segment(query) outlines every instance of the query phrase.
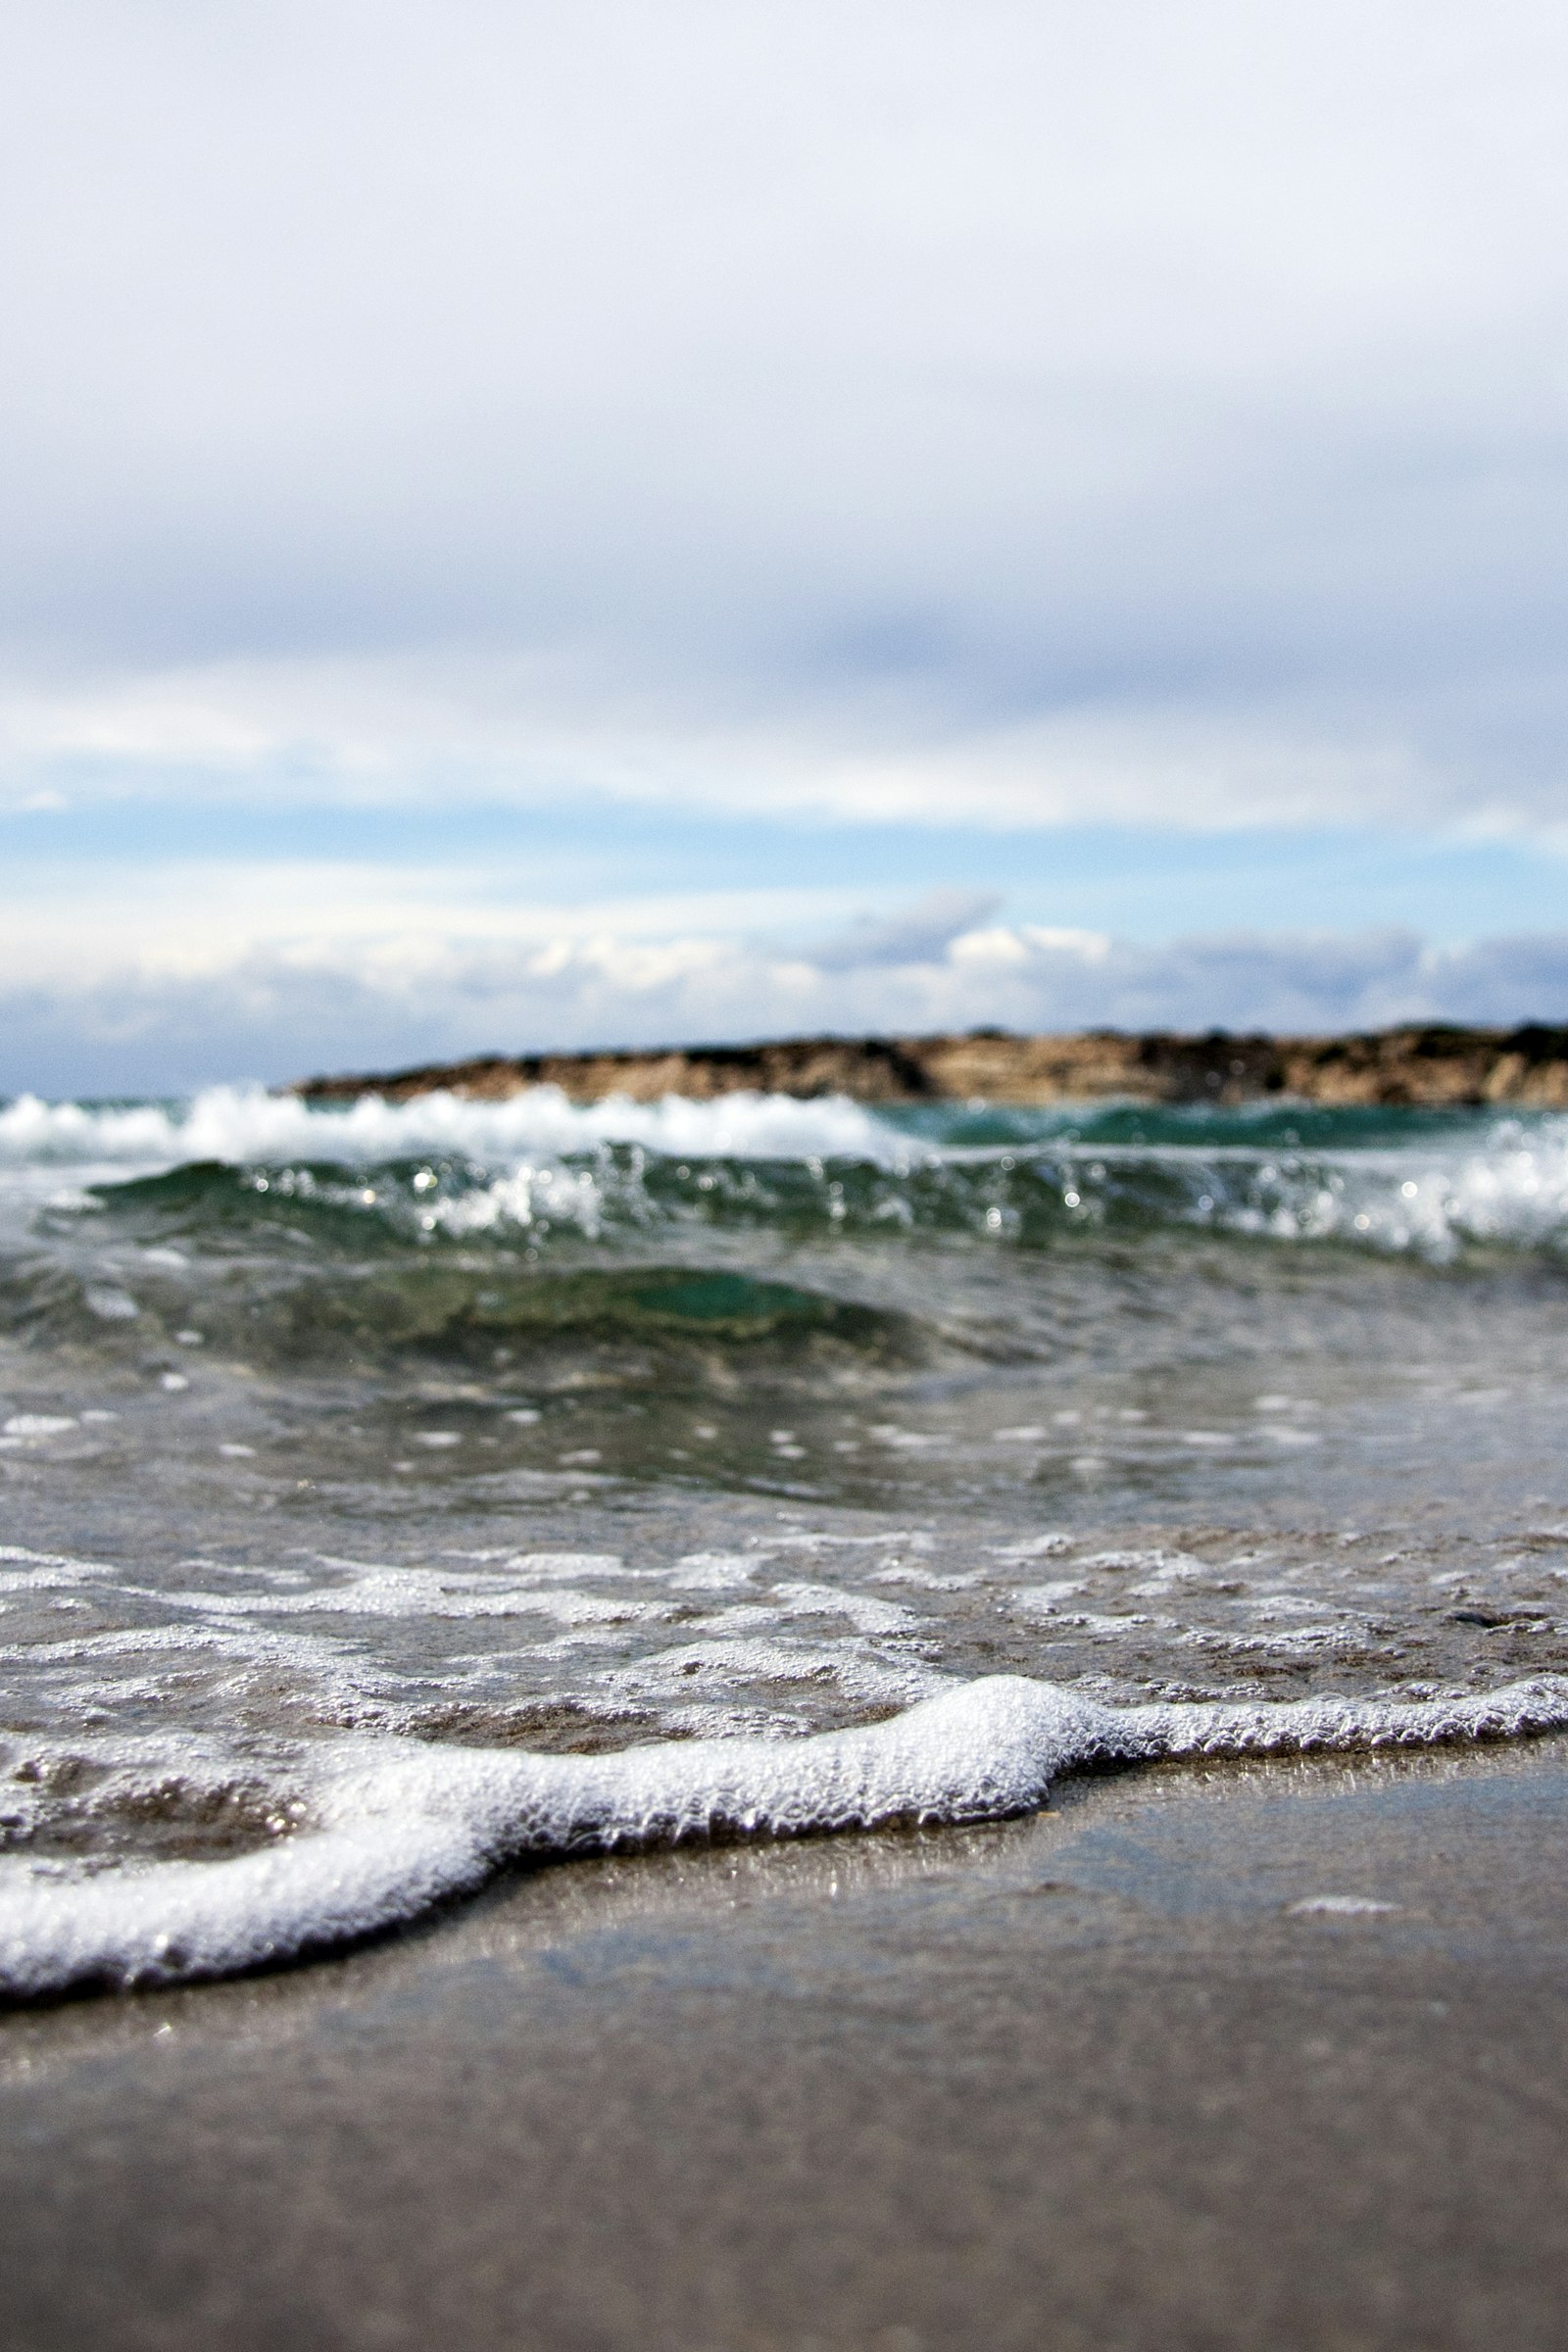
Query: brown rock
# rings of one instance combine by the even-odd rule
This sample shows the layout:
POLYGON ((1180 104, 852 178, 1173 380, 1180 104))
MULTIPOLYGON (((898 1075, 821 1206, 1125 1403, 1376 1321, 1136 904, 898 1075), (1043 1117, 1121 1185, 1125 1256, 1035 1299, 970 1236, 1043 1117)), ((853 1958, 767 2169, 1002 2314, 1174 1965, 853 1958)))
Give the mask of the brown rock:
POLYGON ((1336 1105, 1454 1106, 1489 1103, 1526 1108, 1568 1108, 1568 1028, 1532 1024, 1509 1031, 1430 1024, 1343 1037, 1278 1039, 1265 1035, 1091 1032, 1075 1035, 1016 1035, 991 1030, 917 1038, 804 1038, 751 1044, 568 1054, 495 1055, 388 1073, 310 1079, 289 1090, 311 1101, 348 1100, 367 1093, 401 1102, 441 1088, 473 1100, 502 1100, 535 1084, 555 1084, 578 1102, 617 1096, 649 1102, 669 1094, 707 1100, 737 1091, 770 1092, 808 1099, 837 1094, 870 1103, 976 1100, 1026 1105, 1120 1098, 1151 1102, 1233 1104, 1274 1097, 1336 1105))

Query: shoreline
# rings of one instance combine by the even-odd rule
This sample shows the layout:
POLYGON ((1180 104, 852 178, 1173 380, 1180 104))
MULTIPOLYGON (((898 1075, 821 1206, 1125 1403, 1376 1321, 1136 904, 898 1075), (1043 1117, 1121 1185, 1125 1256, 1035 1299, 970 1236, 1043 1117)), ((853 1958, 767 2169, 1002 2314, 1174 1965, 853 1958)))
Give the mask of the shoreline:
POLYGON ((422 1928, 313 1967, 218 1985, 11 2013, 0 2022, 0 2323, 26 2352, 270 2352, 284 2340, 358 2352, 498 2352, 523 2342, 561 2352, 1250 2352, 1257 2344, 1457 2352, 1559 2342, 1568 2252, 1560 2190, 1568 1884, 1541 1863, 1568 1832, 1568 1739, 1472 1752, 1180 1766, 1067 1783, 1036 1817, 981 1828, 607 1859, 519 1874, 422 1928))
POLYGON ((1296 1102, 1328 1106, 1568 1108, 1568 1027, 1534 1023, 1511 1028, 1420 1024, 1330 1037, 1098 1031, 1021 1036, 994 1030, 918 1037, 799 1038, 757 1043, 564 1054, 492 1054, 394 1071, 307 1078, 280 1090, 310 1102, 342 1102, 368 1095, 399 1102, 440 1090, 478 1102, 504 1100, 535 1085, 556 1085, 574 1102, 595 1102, 615 1096, 646 1102, 669 1096, 708 1100, 742 1091, 813 1099, 832 1095, 874 1105, 976 1101, 1024 1106, 1109 1100, 1175 1105, 1296 1102))
POLYGON ((111 1991, 225 1978, 410 1924, 524 1859, 646 1851, 688 1844, 846 1835, 911 1822, 959 1826, 1026 1816, 1048 1806, 1054 1785, 1107 1765, 1426 1747, 1568 1733, 1568 1684, 1549 1675, 1463 1696, 1408 1701, 1318 1695, 1291 1702, 1243 1699, 1106 1708, 1052 1682, 996 1674, 972 1680, 869 1725, 799 1739, 661 1740, 590 1756, 478 1748, 383 1758, 317 1788, 318 1820, 287 1840, 195 1870, 186 1862, 148 1866, 118 1889, 112 1879, 70 1887, 47 1884, 15 1897, 0 1931, 0 1997, 46 1998, 85 1986, 111 1991))

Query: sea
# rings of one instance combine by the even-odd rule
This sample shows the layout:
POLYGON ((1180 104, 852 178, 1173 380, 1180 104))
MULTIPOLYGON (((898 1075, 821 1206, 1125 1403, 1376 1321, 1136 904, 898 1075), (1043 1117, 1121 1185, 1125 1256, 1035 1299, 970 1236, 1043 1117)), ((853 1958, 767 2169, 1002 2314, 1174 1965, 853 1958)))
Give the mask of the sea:
POLYGON ((1061 1774, 1187 1755, 1522 1735, 1568 1721, 1568 1117, 1308 1106, 880 1107, 759 1096, 576 1105, 549 1087, 487 1103, 442 1095, 332 1104, 231 1087, 176 1102, 9 1102, 0 1118, 0 1987, 20 1998, 210 1976, 300 1959, 458 1902, 489 1874, 593 1850, 986 1818, 1044 1804, 1061 1774))

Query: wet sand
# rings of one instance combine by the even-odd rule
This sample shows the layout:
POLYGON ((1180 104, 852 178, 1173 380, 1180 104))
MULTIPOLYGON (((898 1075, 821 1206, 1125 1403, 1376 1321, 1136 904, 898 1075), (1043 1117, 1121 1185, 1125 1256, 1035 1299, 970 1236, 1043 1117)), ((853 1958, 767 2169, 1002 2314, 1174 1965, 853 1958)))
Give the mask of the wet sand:
POLYGON ((1162 1769, 1071 1785, 1043 1817, 1000 1827, 574 1865, 512 1879, 413 1935, 267 1980, 11 2013, 0 2021, 0 2338, 11 2352, 304 2352, 437 2346, 441 2352, 892 2352, 1332 2347, 1334 2352, 1562 2345, 1568 2328, 1568 1740, 1458 1754, 1162 1769))

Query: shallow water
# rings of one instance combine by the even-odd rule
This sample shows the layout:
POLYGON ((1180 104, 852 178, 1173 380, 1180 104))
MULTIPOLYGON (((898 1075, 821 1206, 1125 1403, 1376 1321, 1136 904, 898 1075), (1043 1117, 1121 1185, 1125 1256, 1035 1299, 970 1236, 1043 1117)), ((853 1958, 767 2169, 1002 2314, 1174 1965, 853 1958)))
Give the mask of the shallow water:
POLYGON ((1480 1692, 1567 1670, 1568 1119, 1368 1111, 950 1110, 879 1115, 846 1102, 753 1099, 576 1109, 541 1089, 508 1102, 311 1107, 288 1099, 218 1091, 188 1104, 14 1105, 0 1113, 0 1657, 4 1664, 0 1893, 119 1887, 141 1867, 220 1863, 300 1843, 336 1761, 379 1743, 590 1753, 649 1740, 783 1738, 872 1723, 982 1675, 1021 1675, 1109 1707, 1480 1692))

